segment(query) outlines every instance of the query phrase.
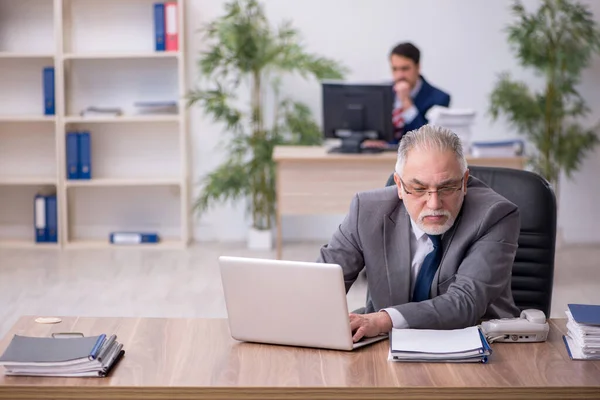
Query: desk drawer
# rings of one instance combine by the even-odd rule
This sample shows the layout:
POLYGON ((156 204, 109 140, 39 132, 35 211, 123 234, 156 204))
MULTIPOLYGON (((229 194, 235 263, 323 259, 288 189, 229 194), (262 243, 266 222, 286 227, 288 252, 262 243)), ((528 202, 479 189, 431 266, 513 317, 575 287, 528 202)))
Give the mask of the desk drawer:
POLYGON ((280 163, 278 167, 278 206, 280 214, 293 215, 326 214, 343 214, 347 213, 352 198, 357 192, 370 190, 383 187, 394 168, 395 160, 384 160, 358 163, 350 161, 345 162, 314 161, 310 162, 290 162, 280 163))

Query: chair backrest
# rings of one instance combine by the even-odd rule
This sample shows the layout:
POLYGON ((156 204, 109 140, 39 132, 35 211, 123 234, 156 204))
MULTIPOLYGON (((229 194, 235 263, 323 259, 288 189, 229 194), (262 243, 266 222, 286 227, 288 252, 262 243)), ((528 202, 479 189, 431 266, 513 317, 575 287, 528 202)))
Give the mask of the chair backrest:
MULTIPOLYGON (((518 241, 519 247, 516 254, 512 272, 512 292, 515 303, 521 310, 529 308, 539 309, 549 317, 551 306, 554 272, 556 231, 557 219, 556 200, 554 192, 546 180, 532 172, 514 169, 493 167, 469 166, 470 174, 483 182, 492 189, 519 207, 521 220, 521 228, 518 241)), ((386 186, 394 185, 393 173, 388 180, 386 186)))

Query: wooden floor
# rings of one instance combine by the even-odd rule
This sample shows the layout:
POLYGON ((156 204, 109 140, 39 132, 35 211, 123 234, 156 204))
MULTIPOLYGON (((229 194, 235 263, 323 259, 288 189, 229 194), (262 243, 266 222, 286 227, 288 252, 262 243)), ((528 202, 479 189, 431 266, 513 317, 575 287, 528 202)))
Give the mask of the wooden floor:
MULTIPOLYGON (((187 250, 149 250, 127 249, 91 250, 52 250, 0 249, 0 338, 21 315, 106 316, 154 317, 227 317, 217 264, 218 255, 227 255, 274 258, 275 252, 259 252, 246 250, 243 243, 210 243, 194 245, 187 250)), ((563 317, 566 304, 579 302, 600 304, 600 246, 562 247, 557 252, 552 311, 551 317, 563 317)), ((284 246, 283 259, 315 261, 321 243, 294 243, 284 246)), ((348 295, 349 310, 365 305, 365 281, 359 280, 348 295)))

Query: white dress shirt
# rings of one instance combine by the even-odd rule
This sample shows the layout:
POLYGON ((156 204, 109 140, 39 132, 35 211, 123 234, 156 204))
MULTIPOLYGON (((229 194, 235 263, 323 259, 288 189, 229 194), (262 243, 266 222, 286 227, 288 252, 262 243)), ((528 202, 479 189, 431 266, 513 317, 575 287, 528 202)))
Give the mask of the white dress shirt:
MULTIPOLYGON (((419 228, 417 224, 411 219, 412 234, 410 236, 411 263, 410 284, 410 295, 412 295, 417 277, 422 264, 425 258, 434 248, 432 241, 423 230, 419 228)), ((386 308, 382 310, 387 312, 391 319, 393 324, 393 328, 400 329, 409 327, 405 319, 399 311, 393 308, 386 308)), ((390 266, 393 268, 397 268, 400 266, 390 266)))
MULTIPOLYGON (((419 112, 414 104, 409 108, 402 112, 402 117, 405 125, 411 123, 417 116, 419 112)), ((422 80, 419 78, 415 86, 411 91, 410 95, 413 100, 416 96, 420 90, 422 85, 422 80)), ((394 109, 399 108, 403 105, 401 101, 396 95, 395 97, 394 109)))

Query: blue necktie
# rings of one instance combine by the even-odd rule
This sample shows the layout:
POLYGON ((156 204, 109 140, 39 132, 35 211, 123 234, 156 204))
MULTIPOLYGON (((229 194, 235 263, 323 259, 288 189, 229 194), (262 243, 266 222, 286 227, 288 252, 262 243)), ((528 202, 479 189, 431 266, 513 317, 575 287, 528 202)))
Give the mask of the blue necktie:
POLYGON ((433 244, 434 248, 425 258, 418 274, 415 284, 412 301, 417 302, 423 301, 429 299, 430 290, 434 276, 439 266, 442 254, 441 241, 441 235, 428 235, 433 244))

